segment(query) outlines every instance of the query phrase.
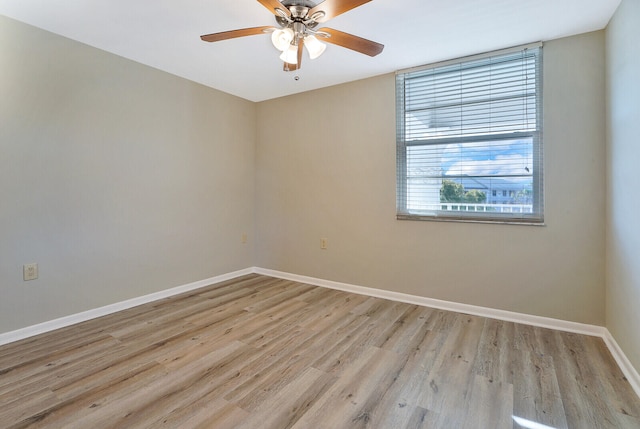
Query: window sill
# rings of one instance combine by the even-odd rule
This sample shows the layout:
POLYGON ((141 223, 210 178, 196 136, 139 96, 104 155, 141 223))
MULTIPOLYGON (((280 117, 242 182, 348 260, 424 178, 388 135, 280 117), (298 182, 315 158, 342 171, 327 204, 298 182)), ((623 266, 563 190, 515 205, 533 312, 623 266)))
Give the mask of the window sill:
POLYGON ((491 218, 456 217, 454 216, 438 216, 406 214, 397 214, 397 220, 420 221, 445 222, 470 223, 493 224, 519 225, 530 226, 546 226, 544 220, 524 219, 491 218))

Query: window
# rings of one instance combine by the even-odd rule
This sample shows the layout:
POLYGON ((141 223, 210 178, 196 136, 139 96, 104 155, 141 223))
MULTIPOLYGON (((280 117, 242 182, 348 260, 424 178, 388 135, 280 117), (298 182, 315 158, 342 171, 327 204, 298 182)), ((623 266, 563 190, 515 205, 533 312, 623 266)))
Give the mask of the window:
POLYGON ((543 224, 542 114, 542 45, 537 44, 399 72, 396 76, 397 139, 397 219, 480 221, 543 224), (488 196, 503 195, 489 203, 488 196))

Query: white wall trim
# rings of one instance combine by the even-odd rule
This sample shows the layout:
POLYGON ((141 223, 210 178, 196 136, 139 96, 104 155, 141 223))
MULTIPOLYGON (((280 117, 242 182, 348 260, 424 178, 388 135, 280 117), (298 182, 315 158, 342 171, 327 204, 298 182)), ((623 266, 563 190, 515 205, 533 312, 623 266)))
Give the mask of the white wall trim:
POLYGON ((609 350, 627 379, 636 393, 640 396, 640 375, 628 359, 612 335, 608 329, 605 329, 605 334, 603 338, 609 350))
POLYGON ((310 277, 255 267, 255 273, 344 291, 401 302, 463 313, 507 321, 526 324, 541 327, 594 336, 604 336, 605 327, 585 324, 544 317, 531 315, 496 309, 448 301, 384 290, 354 285, 310 277))
POLYGON ((241 270, 220 275, 142 296, 59 318, 5 333, 0 334, 0 345, 9 343, 85 321, 100 317, 137 306, 169 297, 245 275, 254 273, 254 268, 247 268, 241 270))
POLYGON ((512 322, 586 335, 601 337, 625 376, 638 396, 640 396, 640 376, 617 343, 607 328, 601 326, 585 324, 557 319, 520 313, 429 298, 396 292, 354 285, 267 269, 254 267, 254 273, 265 275, 353 293, 435 308, 512 322))

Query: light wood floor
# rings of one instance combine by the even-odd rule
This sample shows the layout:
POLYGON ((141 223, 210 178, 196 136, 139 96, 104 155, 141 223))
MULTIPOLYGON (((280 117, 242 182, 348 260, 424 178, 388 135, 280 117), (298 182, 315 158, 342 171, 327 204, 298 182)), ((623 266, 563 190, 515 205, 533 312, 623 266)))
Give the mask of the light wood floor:
POLYGON ((556 428, 640 428, 640 403, 601 339, 383 300, 256 275, 252 275, 142 306, 0 347, 0 428, 100 428, 328 428, 520 428, 514 417, 556 428))

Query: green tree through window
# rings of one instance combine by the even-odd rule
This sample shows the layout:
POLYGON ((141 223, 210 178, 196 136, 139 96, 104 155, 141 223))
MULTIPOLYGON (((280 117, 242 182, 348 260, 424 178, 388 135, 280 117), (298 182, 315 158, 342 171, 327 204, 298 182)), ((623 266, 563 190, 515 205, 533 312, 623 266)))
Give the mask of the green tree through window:
POLYGON ((486 193, 482 191, 476 190, 465 191, 464 185, 451 180, 443 180, 441 189, 440 190, 440 202, 449 203, 453 202, 458 203, 463 202, 470 203, 481 204, 486 202, 486 193))

